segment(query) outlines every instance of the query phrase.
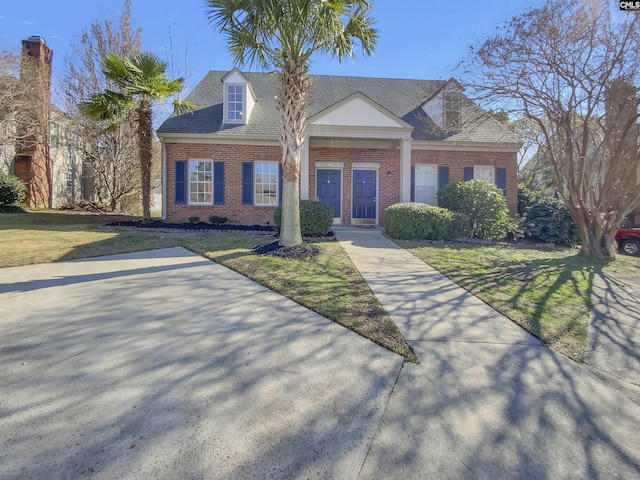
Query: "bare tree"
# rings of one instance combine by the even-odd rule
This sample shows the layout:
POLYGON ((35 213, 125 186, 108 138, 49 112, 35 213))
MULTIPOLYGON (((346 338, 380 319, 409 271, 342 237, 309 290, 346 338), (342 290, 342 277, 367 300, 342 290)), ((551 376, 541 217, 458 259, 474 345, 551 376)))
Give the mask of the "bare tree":
POLYGON ((601 257, 615 257, 614 237, 623 218, 640 205, 638 123, 638 108, 640 101, 636 88, 640 74, 640 16, 618 11, 617 5, 607 0, 583 0, 575 2, 549 0, 543 5, 513 19, 476 49, 472 49, 470 76, 472 85, 480 99, 500 103, 534 124, 540 133, 542 154, 546 155, 553 171, 555 188, 566 204, 579 230, 583 250, 586 254, 601 257))
POLYGON ((83 157, 93 178, 94 195, 100 202, 105 204, 112 210, 133 205, 140 207, 140 173, 137 160, 137 144, 135 136, 131 134, 135 129, 136 121, 134 109, 110 129, 107 123, 89 119, 81 113, 78 107, 80 103, 93 94, 117 87, 102 73, 102 60, 110 52, 121 56, 132 55, 139 51, 141 46, 140 35, 141 30, 133 27, 131 21, 131 0, 125 0, 122 12, 117 24, 109 20, 95 21, 75 39, 72 46, 73 52, 66 60, 65 72, 62 78, 62 87, 65 109, 73 120, 73 130, 83 157))

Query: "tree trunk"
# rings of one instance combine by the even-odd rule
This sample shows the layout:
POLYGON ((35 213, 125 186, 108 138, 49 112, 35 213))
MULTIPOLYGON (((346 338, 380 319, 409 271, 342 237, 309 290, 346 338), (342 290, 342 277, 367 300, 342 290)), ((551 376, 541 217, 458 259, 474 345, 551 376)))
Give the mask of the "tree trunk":
POLYGON ((290 181, 285 178, 283 182, 281 227, 279 244, 284 247, 291 247, 302 243, 299 207, 299 180, 290 181))
POLYGON ((300 212, 299 205, 300 197, 299 188, 301 152, 305 140, 304 131, 307 117, 309 93, 309 83, 306 66, 300 66, 295 61, 285 62, 280 75, 280 83, 276 103, 281 120, 280 143, 282 150, 283 180, 282 205, 282 215, 279 245, 289 247, 301 244, 302 240, 300 225, 300 212))
POLYGON ((137 109, 138 113, 138 126, 137 130, 141 175, 141 186, 142 198, 143 216, 144 220, 150 220, 150 205, 152 161, 152 115, 150 102, 146 99, 142 98, 137 109))

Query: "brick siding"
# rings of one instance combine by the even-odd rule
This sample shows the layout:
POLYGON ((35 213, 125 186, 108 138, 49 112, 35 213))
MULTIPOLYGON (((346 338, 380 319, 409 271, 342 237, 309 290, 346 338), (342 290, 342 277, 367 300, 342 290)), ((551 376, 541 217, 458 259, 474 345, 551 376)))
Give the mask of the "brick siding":
MULTIPOLYGON (((168 222, 185 222, 191 216, 199 216, 202 221, 207 221, 209 215, 227 216, 234 223, 248 225, 272 225, 274 207, 261 207, 242 204, 242 162, 253 161, 281 161, 280 147, 233 145, 222 145, 167 143, 167 208, 166 217, 168 222), (190 159, 208 159, 225 162, 225 204, 200 206, 202 205, 175 204, 175 161, 190 159)), ((384 225, 384 213, 387 207, 400 201, 400 150, 393 149, 330 148, 310 148, 309 157, 309 192, 312 199, 316 199, 316 162, 343 162, 342 187, 343 196, 342 205, 343 224, 351 225, 352 170, 357 170, 359 163, 379 163, 377 203, 379 225, 384 225)), ((412 155, 412 164, 430 164, 449 167, 450 182, 463 181, 464 167, 476 165, 489 165, 505 168, 507 175, 507 203, 511 214, 517 213, 517 162, 515 153, 491 152, 462 152, 413 150, 412 155)))

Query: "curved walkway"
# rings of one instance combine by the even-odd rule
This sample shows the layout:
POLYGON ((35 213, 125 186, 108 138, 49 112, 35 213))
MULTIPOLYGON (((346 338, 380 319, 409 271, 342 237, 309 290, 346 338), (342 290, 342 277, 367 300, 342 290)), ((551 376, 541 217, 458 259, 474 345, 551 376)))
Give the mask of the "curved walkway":
POLYGON ((336 236, 377 297, 403 333, 422 361, 419 365, 405 364, 395 386, 378 432, 359 478, 439 478, 499 479, 526 478, 557 479, 640 478, 640 407, 624 395, 601 381, 586 369, 540 344, 538 340, 409 253, 381 235, 377 229, 336 229, 336 236))

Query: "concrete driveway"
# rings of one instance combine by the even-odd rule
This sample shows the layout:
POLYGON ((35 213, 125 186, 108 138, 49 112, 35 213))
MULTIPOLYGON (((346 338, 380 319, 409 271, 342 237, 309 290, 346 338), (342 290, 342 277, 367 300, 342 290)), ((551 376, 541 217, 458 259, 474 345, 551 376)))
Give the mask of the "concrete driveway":
POLYGON ((70 262, 0 269, 0 479, 123 479, 357 478, 402 365, 401 358, 279 295, 231 271, 180 248, 176 248, 70 262))

